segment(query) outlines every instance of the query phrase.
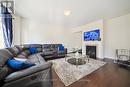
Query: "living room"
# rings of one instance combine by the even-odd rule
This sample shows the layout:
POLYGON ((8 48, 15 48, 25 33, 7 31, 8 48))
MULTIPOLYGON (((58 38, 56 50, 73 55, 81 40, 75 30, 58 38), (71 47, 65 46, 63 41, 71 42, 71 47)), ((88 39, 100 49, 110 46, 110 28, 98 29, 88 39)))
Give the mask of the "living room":
POLYGON ((130 39, 130 1, 128 0, 92 0, 77 0, 79 1, 71 0, 58 0, 54 1, 50 0, 47 1, 43 0, 3 0, 0 2, 1 6, 1 10, 0 22, 1 26, 0 35, 0 48, 5 50, 0 52, 0 75, 0 86, 5 87, 18 87, 17 83, 21 87, 82 87, 130 87, 129 79, 130 80, 129 66, 130 67, 130 39), (21 69, 16 70, 12 70, 11 73, 3 74, 5 69, 2 71, 3 67, 8 66, 8 72, 10 69, 9 63, 13 61, 8 58, 12 56, 14 60, 25 62, 29 59, 29 63, 34 63, 29 66, 29 73, 25 68, 21 74, 21 69), (44 67, 37 65, 36 61, 32 60, 35 57, 40 57, 36 60, 40 59, 40 63, 46 62, 44 67), (43 77, 47 75, 47 78, 43 78, 39 81, 36 80, 44 73, 43 77), (30 55, 37 53, 35 47, 40 52, 36 56, 30 55), (23 57, 28 51, 30 54, 24 58, 23 57), (1 11, 5 11, 6 11, 9 10, 8 14, 1 11), (14 50, 12 52, 12 47, 16 47, 14 52, 14 50), (121 50, 121 52, 126 54, 121 54, 117 53, 121 50), (15 75, 19 77, 10 77, 15 75), (23 54, 23 50, 27 51, 23 54), (39 73, 35 77, 35 73, 39 73), (19 50, 16 53, 16 48, 19 50), (4 17, 8 15, 10 17, 4 17), (89 33, 90 37, 87 37, 89 33), (20 57, 20 60, 16 59, 20 57), (8 30, 5 32, 6 29, 10 29, 8 30), (118 62, 118 58, 120 58, 118 62), (48 69, 48 71, 44 70, 48 69), (13 75, 12 73, 15 71, 13 75), (45 73, 49 72, 49 74, 45 73), (26 75, 22 73, 28 74, 26 75))

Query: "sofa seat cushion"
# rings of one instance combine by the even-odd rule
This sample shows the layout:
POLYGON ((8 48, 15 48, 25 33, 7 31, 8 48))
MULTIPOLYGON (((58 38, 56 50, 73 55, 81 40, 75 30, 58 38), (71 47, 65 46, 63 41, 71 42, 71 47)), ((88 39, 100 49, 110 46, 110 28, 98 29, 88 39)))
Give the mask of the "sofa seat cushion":
POLYGON ((46 56, 53 55, 54 53, 54 51, 45 51, 42 53, 46 56))
POLYGON ((65 54, 65 52, 63 51, 58 51, 58 54, 65 54))
POLYGON ((5 66, 0 68, 0 80, 1 80, 14 71, 6 65, 5 66))
POLYGON ((27 56, 20 54, 16 56, 17 58, 26 59, 27 57, 27 56))
POLYGON ((30 54, 31 56, 31 52, 28 50, 24 50, 24 51, 20 53, 22 55, 26 57, 27 58, 30 54))
POLYGON ((22 51, 24 52, 28 55, 31 55, 31 53, 29 49, 27 50, 22 51))
POLYGON ((52 50, 49 48, 45 48, 47 49, 43 49, 43 52, 48 52, 52 50))
POLYGON ((40 55, 43 53, 38 53, 28 56, 28 60, 26 61, 37 64, 41 64, 46 62, 42 56, 40 55))

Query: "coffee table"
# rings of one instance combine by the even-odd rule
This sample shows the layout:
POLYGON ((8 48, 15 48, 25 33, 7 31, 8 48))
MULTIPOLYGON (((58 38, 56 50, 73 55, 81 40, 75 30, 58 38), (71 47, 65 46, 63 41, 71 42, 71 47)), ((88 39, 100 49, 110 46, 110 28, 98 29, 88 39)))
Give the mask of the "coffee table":
POLYGON ((79 66, 77 65, 83 65, 87 63, 88 61, 89 63, 89 58, 86 56, 83 57, 82 55, 79 55, 79 57, 75 57, 74 54, 69 55, 71 54, 67 55, 65 58, 65 59, 67 62, 73 65, 79 66), (86 60, 87 60, 87 61, 86 62, 86 60))
POLYGON ((73 65, 82 65, 86 63, 86 61, 84 59, 78 58, 79 59, 75 58, 71 58, 67 60, 67 62, 73 65))

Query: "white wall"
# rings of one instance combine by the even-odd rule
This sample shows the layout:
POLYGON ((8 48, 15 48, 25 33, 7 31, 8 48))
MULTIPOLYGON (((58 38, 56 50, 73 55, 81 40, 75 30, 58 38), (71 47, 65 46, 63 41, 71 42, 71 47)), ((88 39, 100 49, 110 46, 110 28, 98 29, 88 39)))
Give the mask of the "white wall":
POLYGON ((104 29, 105 33, 104 31, 105 37, 104 36, 105 40, 104 38, 105 41, 105 51, 104 55, 105 53, 105 58, 114 58, 115 56, 115 49, 119 49, 123 48, 130 49, 130 14, 129 14, 119 17, 107 20, 106 20, 104 25, 105 27, 105 31, 104 29))
POLYGON ((15 15, 13 21, 13 45, 17 45, 21 44, 21 17, 17 15, 15 15))
POLYGON ((37 22, 30 20, 26 19, 22 19, 22 43, 58 43, 62 42, 63 37, 64 38, 62 34, 63 32, 63 28, 60 26, 49 25, 45 25, 39 22, 37 22))
POLYGON ((71 32, 70 32, 62 26, 57 25, 45 24, 41 22, 28 19, 24 18, 22 18, 21 24, 22 26, 21 33, 22 31, 21 36, 21 42, 22 44, 29 43, 39 43, 44 44, 48 43, 46 44, 50 43, 51 45, 51 43, 56 44, 61 43, 65 45, 65 47, 69 48, 67 49, 72 49, 70 48, 74 45, 72 43, 74 42, 71 40, 74 40, 70 37, 72 37, 71 32))
POLYGON ((82 31, 77 31, 79 32, 75 32, 72 34, 73 36, 74 41, 73 39, 74 43, 75 41, 74 48, 80 48, 78 49, 82 48, 82 31))

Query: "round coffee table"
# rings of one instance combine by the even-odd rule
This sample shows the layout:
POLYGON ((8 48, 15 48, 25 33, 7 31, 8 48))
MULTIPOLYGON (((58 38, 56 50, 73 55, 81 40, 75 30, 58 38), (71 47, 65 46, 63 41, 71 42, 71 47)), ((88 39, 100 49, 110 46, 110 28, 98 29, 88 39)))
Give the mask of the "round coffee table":
POLYGON ((71 58, 67 60, 67 62, 73 65, 83 65, 87 62, 83 59, 81 58, 76 59, 78 58, 71 58))

